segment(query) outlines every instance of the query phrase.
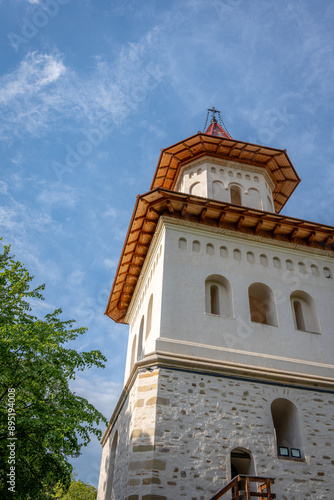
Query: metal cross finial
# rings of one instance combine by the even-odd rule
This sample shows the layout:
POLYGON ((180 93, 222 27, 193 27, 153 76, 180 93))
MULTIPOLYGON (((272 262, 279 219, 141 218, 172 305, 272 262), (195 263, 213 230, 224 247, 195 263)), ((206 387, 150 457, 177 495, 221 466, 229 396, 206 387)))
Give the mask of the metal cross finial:
POLYGON ((215 114, 218 113, 219 115, 220 111, 216 110, 214 106, 210 109, 207 110, 212 113, 212 116, 211 123, 217 123, 217 118, 216 120, 215 114))

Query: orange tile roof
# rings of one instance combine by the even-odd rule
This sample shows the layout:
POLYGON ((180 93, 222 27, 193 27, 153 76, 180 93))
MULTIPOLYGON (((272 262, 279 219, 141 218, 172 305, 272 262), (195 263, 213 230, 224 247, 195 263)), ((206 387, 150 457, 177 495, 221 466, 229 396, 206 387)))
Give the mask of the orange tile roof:
POLYGON ((300 179, 293 166, 287 154, 286 150, 281 150, 206 134, 199 133, 162 150, 151 186, 151 190, 157 187, 173 190, 175 186, 181 167, 191 161, 206 155, 264 168, 268 173, 275 185, 273 196, 276 213, 279 213, 299 183, 300 179))
POLYGON ((105 314, 117 322, 123 323, 148 251, 151 242, 155 232, 160 216, 167 215, 171 218, 200 223, 208 227, 223 228, 247 234, 260 236, 273 240, 279 240, 321 249, 329 250, 334 253, 334 228, 329 226, 255 209, 244 207, 161 188, 155 188, 148 193, 138 196, 119 262, 105 314))

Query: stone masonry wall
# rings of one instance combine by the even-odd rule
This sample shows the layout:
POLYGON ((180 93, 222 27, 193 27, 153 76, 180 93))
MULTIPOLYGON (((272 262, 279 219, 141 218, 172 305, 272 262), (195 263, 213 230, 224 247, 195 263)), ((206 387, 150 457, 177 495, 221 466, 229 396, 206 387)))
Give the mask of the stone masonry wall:
POLYGON ((334 395, 293 388, 287 388, 254 382, 215 377, 193 373, 162 369, 160 373, 158 395, 166 399, 166 405, 157 408, 156 427, 159 431, 160 436, 156 438, 155 457, 163 457, 166 461, 166 468, 162 483, 159 487, 167 499, 207 500, 230 480, 230 453, 233 448, 239 447, 249 450, 253 458, 256 475, 276 478, 273 490, 277 495, 277 500, 333 499, 334 481, 334 395), (271 414, 271 402, 277 398, 286 398, 295 404, 298 408, 304 442, 305 461, 296 461, 277 458, 275 434, 271 414))
POLYGON ((105 486, 108 473, 108 454, 114 433, 118 428, 119 436, 114 477, 114 499, 119 500, 207 500, 230 480, 230 453, 235 447, 250 451, 256 475, 276 478, 273 490, 279 500, 333 500, 334 485, 334 395, 301 389, 214 376, 162 368, 151 373, 147 371, 140 374, 132 388, 128 399, 104 448, 98 499, 105 500, 102 475, 104 470, 105 486), (298 407, 306 461, 277 458, 275 434, 271 414, 271 402, 277 398, 286 398, 298 407))
POLYGON ((113 440, 116 432, 118 433, 118 442, 115 463, 112 500, 114 500, 137 499, 138 488, 145 499, 145 493, 150 494, 151 486, 157 479, 152 471, 161 467, 159 461, 153 456, 157 397, 158 371, 153 372, 139 373, 121 410, 114 426, 103 449, 97 500, 111 500, 107 498, 108 480, 110 480, 111 466, 109 458, 113 440))

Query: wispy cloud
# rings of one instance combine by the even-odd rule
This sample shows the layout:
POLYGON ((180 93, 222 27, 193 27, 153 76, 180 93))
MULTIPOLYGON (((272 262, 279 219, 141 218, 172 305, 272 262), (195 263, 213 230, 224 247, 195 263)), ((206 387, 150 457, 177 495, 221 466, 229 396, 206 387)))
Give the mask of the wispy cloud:
POLYGON ((3 194, 7 194, 8 188, 7 184, 3 181, 0 181, 0 193, 3 194))
POLYGON ((40 203, 48 208, 52 205, 57 205, 61 204, 63 206, 70 207, 74 207, 77 203, 79 199, 78 193, 75 188, 70 188, 67 186, 61 186, 54 184, 49 187, 42 190, 39 194, 37 198, 40 203))
POLYGON ((28 53, 15 71, 0 78, 0 110, 5 118, 0 119, 0 138, 6 138, 26 132, 36 135, 42 134, 61 122, 62 128, 66 127, 63 120, 70 118, 82 126, 83 117, 88 125, 98 125, 101 120, 109 119, 112 125, 119 123, 131 113, 136 111, 147 95, 162 79, 162 68, 157 59, 148 63, 147 58, 154 53, 155 39, 159 34, 156 28, 149 32, 137 43, 130 43, 122 48, 116 60, 97 57, 92 73, 84 78, 66 66, 61 54, 50 54, 28 53))
POLYGON ((83 279, 86 273, 78 269, 77 269, 70 274, 67 281, 68 281, 68 285, 70 289, 75 290, 81 286, 82 284, 83 279))
POLYGON ((10 233, 25 233, 26 231, 38 229, 40 231, 46 230, 53 222, 50 216, 39 210, 33 209, 22 204, 11 198, 11 206, 0 206, 0 225, 10 233))
POLYGON ((81 396, 86 398, 90 401, 94 402, 93 404, 108 418, 110 418, 110 413, 114 407, 122 390, 122 384, 113 382, 107 379, 100 374, 92 372, 88 372, 85 374, 78 374, 75 379, 71 384, 71 389, 81 396))
POLYGON ((44 88, 57 81, 67 71, 60 57, 46 54, 38 54, 35 52, 28 54, 24 60, 20 63, 19 67, 10 74, 1 78, 0 83, 0 105, 5 105, 10 106, 18 99, 23 97, 27 99, 30 97, 38 95, 44 88))

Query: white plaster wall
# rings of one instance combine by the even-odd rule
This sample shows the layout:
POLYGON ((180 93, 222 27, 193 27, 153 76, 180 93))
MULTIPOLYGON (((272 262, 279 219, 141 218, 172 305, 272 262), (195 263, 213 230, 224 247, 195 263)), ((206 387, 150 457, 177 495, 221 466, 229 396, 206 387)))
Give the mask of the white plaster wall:
POLYGON ((143 355, 153 351, 155 348, 155 341, 160 333, 161 300, 162 294, 163 262, 164 260, 164 230, 162 229, 157 238, 152 243, 152 248, 149 249, 149 256, 143 269, 137 284, 129 309, 127 316, 127 320, 130 324, 125 375, 125 381, 126 381, 132 369, 131 362, 133 341, 136 335, 136 356, 135 361, 139 360, 137 357, 140 325, 143 315, 144 317, 143 344, 143 355), (149 299, 153 293, 153 305, 151 331, 146 339, 146 336, 149 299))
POLYGON ((277 369, 297 371, 325 376, 333 376, 334 331, 333 324, 334 280, 325 278, 322 268, 329 267, 334 276, 334 260, 328 256, 295 249, 293 245, 282 247, 275 243, 269 244, 202 230, 189 226, 166 223, 166 233, 160 338, 157 342, 157 348, 181 354, 190 354, 211 359, 226 360, 277 369), (205 313, 205 281, 208 276, 217 274, 229 279, 232 289, 234 318, 227 318, 205 313), (264 283, 274 291, 278 318, 278 327, 251 322, 248 293, 249 286, 256 282, 264 283), (298 289, 309 294, 315 301, 321 329, 320 334, 296 330, 290 302, 290 294, 298 289), (178 249, 179 237, 187 239, 187 249, 178 249), (292 259, 295 271, 286 270, 286 259, 292 259), (201 248, 200 252, 192 251, 193 241, 199 241, 201 248), (311 274, 311 264, 319 268, 319 277, 311 274), (281 269, 274 267, 273 257, 278 257, 281 262, 281 269), (227 247, 228 257, 222 257, 219 250, 223 246, 227 247), (213 245, 214 255, 206 253, 206 244, 213 245), (254 253, 254 263, 247 262, 247 252, 254 253), (305 263, 306 273, 299 272, 298 263, 305 263), (240 252, 241 260, 236 260, 233 255, 235 249, 240 252), (268 265, 261 264, 261 260, 267 261, 268 265))
POLYGON ((181 170, 175 190, 180 192, 192 194, 229 203, 231 202, 230 191, 231 186, 235 185, 239 187, 241 191, 241 204, 248 207, 260 209, 267 211, 274 212, 274 208, 272 192, 274 188, 274 184, 265 170, 259 167, 252 167, 248 165, 232 161, 215 159, 215 158, 206 157, 188 164, 181 170))

